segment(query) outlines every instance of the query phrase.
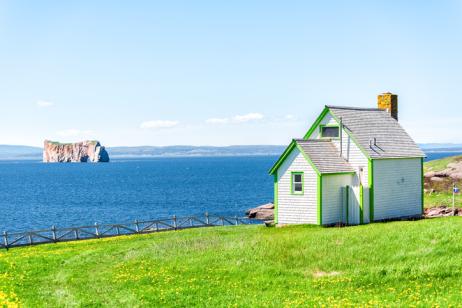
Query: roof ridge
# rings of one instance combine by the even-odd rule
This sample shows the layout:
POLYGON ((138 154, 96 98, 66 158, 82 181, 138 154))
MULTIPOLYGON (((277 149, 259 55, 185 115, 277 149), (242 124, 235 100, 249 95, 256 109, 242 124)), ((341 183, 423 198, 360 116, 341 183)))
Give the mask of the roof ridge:
POLYGON ((341 106, 329 105, 325 105, 325 107, 329 108, 340 109, 353 110, 370 111, 386 111, 386 110, 378 108, 359 107, 355 107, 341 106))

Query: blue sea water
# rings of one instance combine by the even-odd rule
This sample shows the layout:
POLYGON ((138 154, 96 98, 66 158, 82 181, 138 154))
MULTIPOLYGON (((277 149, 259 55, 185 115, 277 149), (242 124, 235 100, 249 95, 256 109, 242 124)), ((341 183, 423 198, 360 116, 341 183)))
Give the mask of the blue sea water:
MULTIPOLYGON (((173 216, 202 215, 206 212, 223 215, 243 216, 246 209, 272 201, 273 195, 273 180, 268 171, 278 157, 273 156, 256 156, 254 157, 213 157, 138 159, 115 160, 107 164, 44 164, 38 161, 0 161, 0 231, 10 231, 49 228, 53 225, 61 227, 76 226, 97 223, 114 223, 162 218, 173 216)), ((462 153, 446 152, 427 153, 427 160, 431 160, 462 153)))
POLYGON ((246 209, 271 201, 273 193, 273 180, 268 171, 277 158, 273 156, 255 156, 257 157, 167 158, 131 160, 115 160, 110 163, 92 164, 45 164, 34 161, 0 161, 0 231, 23 230, 49 228, 53 225, 61 227, 76 226, 97 223, 114 223, 170 217, 171 216, 202 215, 206 212, 215 214, 244 216, 246 209))
POLYGON ((427 157, 426 157, 425 161, 429 161, 438 159, 451 156, 462 155, 462 152, 426 152, 427 157))

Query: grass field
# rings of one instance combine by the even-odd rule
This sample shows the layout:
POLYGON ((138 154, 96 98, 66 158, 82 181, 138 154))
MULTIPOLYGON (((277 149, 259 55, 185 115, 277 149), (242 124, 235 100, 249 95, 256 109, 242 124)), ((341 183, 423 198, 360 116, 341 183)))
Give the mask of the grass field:
POLYGON ((46 306, 143 306, 147 305, 180 306, 289 306, 304 305, 351 306, 361 304, 365 306, 388 305, 459 305, 462 301, 462 218, 450 217, 423 221, 382 223, 344 228, 324 228, 312 226, 296 226, 281 228, 268 228, 261 226, 218 227, 77 242, 53 244, 0 251, 0 303, 13 306, 18 304, 29 307, 46 306))

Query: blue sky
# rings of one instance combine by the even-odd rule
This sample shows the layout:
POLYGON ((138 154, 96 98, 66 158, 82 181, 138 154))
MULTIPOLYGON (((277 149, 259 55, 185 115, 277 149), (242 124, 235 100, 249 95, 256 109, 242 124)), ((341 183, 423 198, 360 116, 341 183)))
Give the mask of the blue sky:
POLYGON ((398 93, 400 103, 400 122, 418 142, 462 142, 459 126, 462 122, 460 94, 462 79, 462 1, 318 1, 0 1, 0 144, 41 145, 45 138, 66 141, 97 139, 106 145, 163 145, 182 144, 205 145, 260 144, 287 144, 292 137, 301 137, 326 104, 376 107, 376 94, 386 91, 398 93))

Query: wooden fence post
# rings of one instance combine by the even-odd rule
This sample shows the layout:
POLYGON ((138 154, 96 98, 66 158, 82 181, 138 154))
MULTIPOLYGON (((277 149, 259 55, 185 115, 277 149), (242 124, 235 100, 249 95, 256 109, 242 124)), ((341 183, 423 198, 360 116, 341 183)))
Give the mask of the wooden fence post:
POLYGON ((57 242, 56 229, 55 225, 53 225, 51 229, 52 230, 52 234, 53 242, 55 243, 57 242))
POLYGON ((95 234, 98 239, 100 237, 99 230, 97 222, 95 222, 94 226, 95 224, 95 234))
POLYGON ((221 218, 222 226, 226 225, 225 224, 224 218, 222 216, 221 218))
POLYGON ((120 230, 118 225, 116 226, 117 234, 118 235, 120 235, 120 230))
POLYGON ((192 217, 189 218, 190 222, 190 226, 193 227, 193 221, 192 217))
POLYGON ((177 230, 177 219, 175 214, 173 217, 173 221, 174 229, 177 230))
POLYGON ((206 221, 206 225, 209 225, 209 216, 208 212, 205 213, 206 221))
POLYGON ((135 227, 136 233, 139 233, 139 224, 138 220, 135 220, 135 227))
POLYGON ((9 246, 8 239, 8 235, 6 231, 3 232, 4 245, 7 250, 9 246))
POLYGON ((31 233, 30 232, 28 233, 29 245, 32 245, 33 243, 33 241, 31 233))
POLYGON ((237 226, 239 222, 238 223, 238 218, 239 217, 235 216, 235 225, 237 226))
POLYGON ((76 240, 80 239, 79 238, 78 230, 76 227, 74 230, 74 235, 76 240))
POLYGON ((155 224, 156 228, 156 232, 159 231, 159 226, 157 221, 155 224))

